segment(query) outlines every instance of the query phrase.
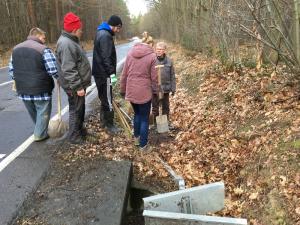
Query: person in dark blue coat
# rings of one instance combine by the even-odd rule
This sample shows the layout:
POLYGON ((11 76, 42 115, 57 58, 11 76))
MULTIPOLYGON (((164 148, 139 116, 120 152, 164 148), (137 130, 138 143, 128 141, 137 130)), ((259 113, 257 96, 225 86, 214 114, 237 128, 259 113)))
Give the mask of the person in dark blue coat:
POLYGON ((120 130, 114 125, 114 113, 112 103, 112 82, 111 78, 116 76, 116 70, 117 60, 115 46, 113 38, 114 35, 119 32, 122 27, 122 20, 117 15, 112 15, 107 22, 103 22, 97 29, 96 36, 94 42, 93 59, 92 70, 92 74, 94 77, 98 91, 98 95, 101 102, 100 120, 102 127, 106 127, 109 132, 116 133, 120 130))

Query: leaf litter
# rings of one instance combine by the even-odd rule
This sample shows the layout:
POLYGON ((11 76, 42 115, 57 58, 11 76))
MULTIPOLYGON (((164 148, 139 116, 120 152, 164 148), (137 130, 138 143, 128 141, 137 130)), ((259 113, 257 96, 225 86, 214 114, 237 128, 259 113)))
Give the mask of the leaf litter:
MULTIPOLYGON (((89 117, 87 125, 88 130, 92 135, 84 146, 72 145, 66 150, 59 152, 56 157, 63 162, 66 167, 71 167, 79 161, 89 162, 98 158, 104 158, 108 160, 129 160, 133 162, 134 170, 134 176, 142 183, 158 187, 158 192, 177 190, 159 158, 164 160, 180 175, 185 179, 187 187, 191 187, 221 181, 225 183, 226 191, 225 209, 217 214, 222 216, 239 217, 247 218, 254 225, 277 224, 300 224, 300 159, 299 155, 300 131, 300 109, 299 98, 294 96, 299 95, 299 86, 289 73, 283 66, 279 67, 275 76, 271 67, 259 72, 254 69, 247 68, 237 71, 226 71, 218 60, 198 54, 192 57, 181 47, 170 44, 170 50, 169 54, 174 61, 176 72, 178 88, 175 96, 170 98, 171 114, 171 122, 176 128, 167 135, 159 135, 151 129, 149 140, 154 149, 148 153, 141 152, 134 146, 133 141, 124 135, 112 136, 105 132, 99 125, 99 114, 95 113, 89 117)), ((35 224, 24 221, 22 225, 35 224)))

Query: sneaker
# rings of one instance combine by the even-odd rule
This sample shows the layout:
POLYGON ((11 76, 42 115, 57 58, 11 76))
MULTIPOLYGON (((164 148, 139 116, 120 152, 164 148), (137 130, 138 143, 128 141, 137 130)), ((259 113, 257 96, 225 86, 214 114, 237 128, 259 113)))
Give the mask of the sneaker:
POLYGON ((34 140, 36 142, 40 142, 45 140, 49 138, 49 135, 48 135, 44 137, 36 137, 35 135, 34 140))
POLYGON ((84 143, 86 141, 81 137, 79 137, 75 139, 69 139, 69 142, 72 144, 79 144, 79 145, 84 143))
POLYGON ((89 134, 86 128, 82 128, 80 131, 82 136, 85 137, 89 135, 89 134))
POLYGON ((134 137, 134 144, 135 146, 139 146, 139 139, 141 138, 137 137, 134 137))

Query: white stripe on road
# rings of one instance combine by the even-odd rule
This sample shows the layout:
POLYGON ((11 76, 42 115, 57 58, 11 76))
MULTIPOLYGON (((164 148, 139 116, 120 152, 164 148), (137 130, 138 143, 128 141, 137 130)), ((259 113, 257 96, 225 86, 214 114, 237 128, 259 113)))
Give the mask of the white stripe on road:
POLYGON ((0 172, 7 166, 17 157, 23 152, 27 149, 27 148, 34 140, 34 136, 32 135, 16 149, 2 161, 0 163, 0 172))
POLYGON ((0 154, 0 159, 4 158, 6 155, 7 154, 0 154))
MULTIPOLYGON (((23 152, 32 144, 34 140, 34 136, 32 135, 16 149, 9 155, 0 162, 0 172, 6 168, 9 164, 23 152)), ((96 85, 94 82, 92 85, 87 88, 86 93, 87 98, 89 94, 95 89, 96 85)), ((63 116, 69 110, 69 106, 67 106, 62 110, 61 115, 63 116)), ((58 114, 57 114, 51 118, 52 120, 58 118, 58 114)), ((119 62, 117 65, 117 68, 121 66, 119 62)), ((123 64, 125 60, 120 62, 123 64)), ((14 82, 12 81, 11 81, 9 82, 14 82)))
POLYGON ((1 82, 0 87, 3 86, 7 85, 8 84, 13 83, 13 81, 9 81, 7 82, 2 83, 1 82))
MULTIPOLYGON (((32 135, 16 149, 13 152, 0 162, 0 172, 4 169, 15 159, 29 147, 34 141, 34 135, 32 135)), ((69 111, 69 106, 67 106, 62 110, 61 114, 62 116, 69 111)), ((90 91, 95 88, 96 84, 95 86, 94 84, 87 88, 87 92, 88 94, 92 92, 90 91)), ((58 114, 57 114, 50 119, 53 120, 54 120, 58 118, 58 114)))

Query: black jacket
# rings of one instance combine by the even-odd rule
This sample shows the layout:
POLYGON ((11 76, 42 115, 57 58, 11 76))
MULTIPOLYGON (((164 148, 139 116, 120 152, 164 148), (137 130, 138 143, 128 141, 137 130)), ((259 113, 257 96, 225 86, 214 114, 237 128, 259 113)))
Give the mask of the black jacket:
POLYGON ((114 35, 110 28, 108 24, 104 22, 98 28, 94 42, 93 59, 92 70, 92 74, 95 78, 96 79, 102 79, 106 81, 106 80, 111 74, 115 74, 116 72, 116 67, 117 63, 116 52, 114 43, 113 39, 113 35, 114 35))
POLYGON ((173 63, 171 59, 169 57, 165 56, 164 57, 162 60, 157 59, 156 63, 158 64, 156 65, 164 65, 164 66, 161 70, 161 86, 164 93, 175 92, 176 90, 176 84, 175 73, 173 63))

